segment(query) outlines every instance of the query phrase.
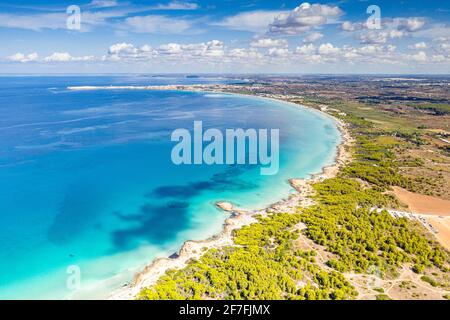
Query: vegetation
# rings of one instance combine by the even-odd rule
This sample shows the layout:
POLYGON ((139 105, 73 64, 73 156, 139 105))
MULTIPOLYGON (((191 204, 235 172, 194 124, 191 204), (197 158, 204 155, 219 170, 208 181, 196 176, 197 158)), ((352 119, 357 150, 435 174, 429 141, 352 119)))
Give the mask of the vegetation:
POLYGON ((404 218, 400 219, 395 219, 386 211, 379 212, 370 208, 378 205, 388 204, 393 201, 392 197, 384 195, 376 188, 362 189, 357 182, 344 178, 333 178, 314 186, 317 193, 316 198, 319 204, 306 209, 301 217, 302 221, 307 225, 306 235, 318 244, 326 247, 327 251, 332 253, 337 257, 326 262, 329 266, 341 272, 354 271, 360 273, 365 273, 375 266, 383 273, 396 268, 406 262, 413 262, 421 266, 436 266, 443 269, 446 258, 445 252, 437 246, 429 242, 424 236, 417 232, 411 222, 404 218))
POLYGON ((430 277, 426 275, 425 275, 421 277, 421 281, 422 279, 423 281, 428 283, 432 286, 435 287, 439 286, 439 283, 437 281, 430 277))
POLYGON ((380 294, 376 296, 376 300, 392 300, 388 295, 384 294, 380 294))
POLYGON ((436 115, 441 115, 450 114, 450 105, 448 104, 440 104, 434 103, 432 104, 417 104, 413 105, 413 107, 419 110, 424 110, 432 112, 436 115))
POLYGON ((142 291, 137 299, 202 299, 209 298, 232 299, 346 299, 354 297, 357 293, 343 275, 334 271, 329 272, 322 269, 315 264, 315 251, 303 251, 294 249, 293 242, 300 234, 291 228, 300 221, 300 214, 274 214, 266 218, 259 218, 259 222, 243 228, 236 232, 236 240, 237 247, 226 247, 220 250, 210 250, 197 261, 191 261, 185 269, 178 271, 171 271, 161 278, 155 286, 142 291))

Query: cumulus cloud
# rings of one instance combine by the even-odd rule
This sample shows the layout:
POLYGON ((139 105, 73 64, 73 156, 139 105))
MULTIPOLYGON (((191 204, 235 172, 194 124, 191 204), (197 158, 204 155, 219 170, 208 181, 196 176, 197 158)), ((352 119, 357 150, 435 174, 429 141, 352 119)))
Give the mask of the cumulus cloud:
POLYGON ((246 48, 229 48, 221 41, 217 40, 195 43, 180 43, 172 42, 153 47, 147 44, 139 46, 125 42, 117 43, 110 46, 107 53, 103 57, 83 56, 73 56, 67 52, 56 52, 40 60, 37 53, 25 54, 20 53, 7 57, 7 61, 14 62, 29 62, 33 61, 49 63, 66 63, 102 61, 106 63, 119 63, 123 62, 125 66, 142 63, 147 66, 191 66, 200 67, 211 66, 227 68, 237 68, 246 67, 250 60, 252 66, 265 66, 276 65, 292 67, 302 63, 309 64, 334 64, 341 63, 369 65, 396 65, 408 67, 411 61, 423 65, 429 63, 442 64, 450 62, 450 44, 445 42, 430 45, 419 42, 412 46, 418 51, 410 53, 398 52, 396 46, 389 44, 371 43, 360 46, 346 45, 339 46, 330 42, 320 44, 308 43, 303 42, 294 49, 290 49, 286 39, 261 38, 255 40, 246 48), (429 48, 429 52, 424 51, 429 48))
POLYGON ((393 64, 398 63, 401 58, 396 53, 396 47, 392 45, 367 45, 358 47, 346 45, 339 47, 331 43, 324 43, 318 46, 311 43, 297 47, 292 57, 293 60, 300 59, 300 60, 315 64, 320 63, 348 63, 353 64, 357 63, 372 64, 388 63, 393 64))
POLYGON ((296 53, 303 55, 310 55, 316 52, 316 46, 312 44, 307 44, 309 45, 303 45, 296 48, 296 53))
POLYGON ((447 57, 441 54, 436 54, 438 55, 432 55, 430 59, 431 62, 436 63, 450 62, 450 56, 447 56, 447 57))
POLYGON ((336 54, 340 52, 340 49, 336 47, 332 44, 331 43, 327 43, 319 46, 318 51, 319 54, 324 55, 331 55, 336 54))
POLYGON ((353 23, 349 21, 344 21, 341 25, 341 29, 344 31, 351 32, 357 30, 361 30, 363 27, 364 26, 360 23, 353 23))
POLYGON ((233 60, 235 59, 248 61, 248 59, 252 59, 252 60, 257 62, 263 59, 263 54, 262 54, 256 49, 252 48, 248 49, 244 48, 234 48, 229 51, 227 56, 233 60))
POLYGON ((274 19, 285 11, 250 11, 248 12, 243 12, 233 16, 226 17, 221 21, 213 23, 211 25, 223 27, 230 29, 254 32, 262 32, 266 31, 268 27, 274 20, 274 19))
POLYGON ((398 39, 410 36, 422 30, 426 23, 425 19, 416 17, 412 17, 408 18, 388 18, 382 19, 381 29, 371 29, 367 27, 366 23, 345 21, 341 25, 341 29, 346 32, 353 33, 353 36, 363 44, 384 44, 393 39, 398 39))
POLYGON ((406 55, 406 57, 409 61, 410 60, 417 62, 426 62, 428 59, 428 57, 426 53, 427 52, 421 51, 417 53, 412 55, 406 55))
POLYGON ((369 30, 365 32, 358 35, 357 38, 364 44, 384 44, 388 42, 389 40, 394 39, 399 39, 409 35, 408 34, 408 33, 404 31, 396 29, 392 29, 392 30, 381 31, 377 30, 369 30))
POLYGON ((424 42, 417 42, 419 43, 415 43, 415 44, 408 47, 411 49, 425 49, 427 48, 427 44, 424 42))
POLYGON ((268 55, 271 57, 281 58, 285 58, 289 57, 290 53, 290 51, 286 48, 270 48, 268 51, 268 55))
MULTIPOLYGON (((450 61, 450 42, 442 42, 444 43, 440 43, 433 47, 433 48, 436 54, 437 52, 437 56, 439 56, 445 55, 450 61)), ((439 57, 435 57, 437 58, 439 57)), ((436 59, 438 60, 440 59, 436 59)))
POLYGON ((183 53, 182 45, 177 43, 167 43, 169 44, 164 44, 160 46, 159 45, 158 52, 159 54, 168 55, 172 55, 179 54, 183 53))
POLYGON ((19 52, 13 55, 7 57, 7 60, 13 62, 17 62, 24 63, 36 61, 38 60, 38 54, 34 52, 27 55, 24 54, 19 52))
POLYGON ((144 45, 138 48, 132 44, 128 43, 118 43, 110 46, 108 51, 108 55, 103 57, 103 60, 117 61, 126 60, 147 60, 152 58, 158 53, 152 47, 148 45, 144 45))
POLYGON ((93 56, 85 56, 75 57, 71 56, 68 52, 56 52, 51 55, 44 58, 45 63, 46 62, 61 62, 80 61, 92 61, 96 58, 93 56))
POLYGON ((286 40, 282 39, 277 39, 265 38, 261 38, 263 39, 259 39, 250 43, 250 46, 256 48, 263 48, 280 47, 284 47, 284 48, 288 47, 288 43, 286 40))
POLYGON ((193 44, 186 44, 180 45, 183 54, 185 54, 191 57, 222 57, 224 54, 224 45, 222 41, 216 40, 206 42, 193 44))
POLYGON ((319 32, 313 32, 309 34, 303 39, 304 44, 305 43, 310 43, 315 42, 323 38, 323 34, 322 34, 319 32))
POLYGON ((223 42, 216 40, 206 42, 190 44, 169 43, 163 44, 156 48, 155 49, 148 45, 145 45, 138 48, 131 44, 127 43, 120 43, 110 46, 108 52, 108 56, 105 56, 104 60, 118 61, 123 60, 145 60, 157 58, 164 59, 171 59, 175 58, 188 61, 189 59, 214 58, 219 58, 225 55, 223 42))
POLYGON ((49 62, 64 62, 71 61, 72 58, 70 54, 66 52, 56 52, 51 55, 45 58, 44 61, 49 62))
POLYGON ((287 13, 283 13, 276 17, 274 21, 270 25, 269 29, 270 33, 293 35, 303 33, 310 30, 313 27, 325 24, 331 20, 337 18, 343 14, 342 10, 338 7, 318 4, 310 4, 306 2, 287 13))
POLYGON ((400 30, 404 30, 408 32, 415 32, 423 28, 425 24, 425 19, 421 18, 417 18, 415 17, 413 18, 399 19, 399 24, 398 29, 400 30))
POLYGON ((126 53, 130 54, 131 53, 136 53, 137 51, 137 50, 132 44, 126 43, 118 43, 111 46, 110 47, 108 51, 109 54, 113 54, 126 53))

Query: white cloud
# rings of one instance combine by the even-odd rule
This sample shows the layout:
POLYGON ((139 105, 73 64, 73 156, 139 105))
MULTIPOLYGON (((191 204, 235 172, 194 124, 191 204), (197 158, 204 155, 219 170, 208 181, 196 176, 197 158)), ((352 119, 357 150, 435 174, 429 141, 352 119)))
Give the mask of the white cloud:
POLYGON ((406 58, 413 61, 420 62, 426 62, 428 59, 428 57, 426 53, 427 52, 421 51, 416 54, 410 55, 406 55, 406 58))
POLYGON ((405 30, 408 32, 415 32, 423 28, 425 24, 425 19, 421 18, 413 17, 414 18, 399 19, 399 24, 398 29, 401 30, 405 30))
POLYGON ((282 39, 277 39, 265 38, 261 38, 263 39, 259 39, 250 43, 250 46, 256 48, 266 48, 277 47, 281 47, 285 48, 288 47, 288 43, 286 40, 282 39))
POLYGON ((268 55, 271 57, 282 58, 286 58, 290 55, 290 51, 288 49, 284 48, 270 48, 268 51, 268 55))
POLYGON ((315 42, 323 38, 323 34, 322 34, 319 32, 312 32, 303 39, 303 42, 306 43, 310 43, 315 42))
POLYGON ((374 30, 368 30, 358 35, 357 38, 364 44, 384 44, 388 42, 388 40, 393 39, 399 39, 404 37, 408 34, 407 33, 403 31, 395 29, 391 29, 393 30, 382 31, 374 30))
POLYGON ((269 32, 276 34, 284 34, 293 35, 303 33, 311 29, 311 27, 318 26, 325 24, 328 22, 337 18, 343 14, 342 10, 338 7, 318 4, 310 4, 306 2, 288 13, 283 13, 277 16, 269 28, 269 32))
POLYGON ((108 56, 105 56, 104 60, 116 61, 127 60, 133 60, 166 59, 178 59, 181 61, 188 61, 191 59, 211 59, 220 58, 225 55, 225 50, 223 42, 216 40, 206 42, 190 44, 169 43, 161 45, 155 49, 148 45, 138 48, 131 44, 127 43, 120 43, 110 46, 108 52, 108 56))
POLYGON ((166 54, 170 55, 179 54, 183 53, 182 45, 177 43, 169 43, 167 44, 161 45, 158 49, 158 53, 161 54, 166 54))
POLYGON ((441 42, 450 41, 450 25, 446 24, 436 23, 438 24, 433 24, 428 27, 415 32, 415 36, 423 38, 431 39, 434 41, 441 42))
POLYGON ((406 33, 405 32, 400 30, 394 30, 396 29, 389 31, 389 38, 393 39, 398 38, 404 38, 402 37, 406 36, 406 33))
POLYGON ((211 25, 223 27, 230 29, 254 32, 262 32, 266 31, 269 25, 274 21, 275 17, 283 13, 283 11, 251 11, 240 13, 234 16, 227 17, 220 22, 212 23, 211 25))
POLYGON ((384 32, 374 31, 371 30, 365 33, 364 33, 359 36, 359 40, 364 44, 382 44, 386 43, 389 38, 389 34, 388 32, 384 32))
MULTIPOLYGON (((426 23, 425 19, 417 17, 411 17, 407 18, 385 18, 381 20, 382 23, 380 31, 388 32, 393 31, 399 32, 403 32, 403 34, 416 32, 420 30, 424 27, 426 23)), ((366 23, 345 21, 341 25, 341 29, 348 32, 359 31, 368 28, 366 23)), ((368 30, 374 30, 373 28, 368 30)))
POLYGON ((251 59, 254 61, 262 60, 263 56, 258 50, 251 48, 252 49, 236 48, 229 51, 227 56, 232 59, 247 59, 251 59))
POLYGON ((162 10, 194 10, 199 8, 198 3, 188 2, 177 1, 173 1, 166 4, 159 4, 154 7, 155 9, 162 10))
POLYGON ((341 29, 344 31, 351 32, 357 30, 359 30, 363 28, 362 24, 358 23, 353 23, 349 21, 344 21, 341 25, 341 29))
POLYGON ((368 29, 366 23, 345 21, 341 25, 341 29, 346 32, 353 33, 354 37, 364 44, 384 44, 393 39, 398 39, 417 34, 422 30, 426 23, 425 19, 416 17, 410 17, 408 18, 386 18, 382 19, 381 29, 368 29))
POLYGON ((27 55, 24 54, 19 52, 20 53, 17 53, 8 57, 7 58, 8 61, 15 62, 19 62, 24 63, 36 61, 38 60, 38 54, 34 52, 27 55))
POLYGON ((324 55, 329 55, 338 54, 340 51, 341 50, 330 43, 326 43, 319 46, 318 51, 319 54, 324 55))
POLYGON ((338 66, 338 64, 383 66, 390 65, 402 66, 406 68, 414 62, 421 65, 443 64, 450 62, 450 43, 436 43, 430 47, 430 53, 425 52, 423 46, 419 41, 414 48, 418 50, 410 54, 406 52, 398 52, 394 45, 384 44, 368 44, 361 46, 344 45, 340 46, 328 42, 317 45, 310 43, 303 43, 293 50, 289 48, 287 41, 283 39, 262 38, 256 40, 247 48, 227 48, 223 42, 218 40, 196 43, 168 43, 153 47, 149 45, 138 46, 131 43, 123 42, 111 45, 106 55, 97 58, 92 56, 73 56, 67 52, 56 52, 40 60, 37 53, 25 54, 20 53, 7 57, 7 61, 16 62, 39 62, 67 64, 78 62, 89 62, 100 61, 111 64, 123 62, 123 66, 133 66, 147 67, 152 66, 160 68, 181 66, 195 70, 205 70, 211 66, 223 68, 230 70, 244 70, 250 64, 255 67, 267 66, 268 70, 270 66, 282 66, 287 70, 303 64, 307 65, 324 64, 332 66, 338 66))
POLYGON ((450 56, 447 56, 447 57, 441 54, 437 54, 439 55, 435 55, 431 56, 430 61, 436 63, 450 62, 450 56))
POLYGON ((357 63, 372 64, 394 64, 400 61, 402 58, 396 55, 396 47, 391 45, 369 45, 358 47, 347 45, 340 47, 338 47, 331 43, 325 43, 318 46, 312 44, 304 45, 296 48, 294 58, 303 61, 315 64, 320 63, 336 64, 337 63, 348 63, 353 64, 357 63))
POLYGON ((45 58, 44 61, 49 62, 64 62, 71 61, 72 58, 70 54, 66 52, 60 53, 62 52, 56 52, 51 55, 45 58))
POLYGON ((201 43, 193 44, 182 45, 182 48, 188 55, 196 57, 216 57, 216 58, 224 56, 224 43, 218 40, 213 40, 205 43, 201 43))
POLYGON ((450 43, 442 43, 439 45, 439 49, 442 51, 449 52, 450 54, 450 43))
POLYGON ((417 42, 419 43, 415 43, 415 44, 408 47, 411 49, 425 49, 427 48, 427 44, 424 42, 417 42))
POLYGON ((108 51, 108 55, 103 57, 103 60, 117 61, 126 60, 146 60, 156 57, 157 53, 155 49, 148 45, 144 45, 139 48, 135 47, 133 44, 127 43, 118 43, 110 46, 108 51))
POLYGON ((310 55, 314 53, 315 53, 317 48, 313 44, 309 44, 307 45, 303 45, 299 47, 296 48, 296 52, 299 54, 306 55, 310 55))
POLYGON ((111 54, 130 53, 136 53, 137 51, 137 50, 132 44, 126 43, 118 43, 111 46, 110 47, 108 53, 111 54))
POLYGON ((87 56, 75 57, 71 56, 68 52, 56 52, 51 55, 44 58, 45 63, 46 62, 62 62, 81 61, 91 61, 95 60, 95 56, 87 56))
POLYGON ((86 6, 96 8, 106 8, 118 6, 118 4, 117 0, 93 0, 86 6))
POLYGON ((138 33, 152 33, 175 34, 180 34, 184 33, 190 29, 192 25, 190 21, 182 19, 175 19, 164 16, 158 15, 150 15, 146 16, 140 16, 130 17, 125 19, 125 24, 129 30, 138 33))

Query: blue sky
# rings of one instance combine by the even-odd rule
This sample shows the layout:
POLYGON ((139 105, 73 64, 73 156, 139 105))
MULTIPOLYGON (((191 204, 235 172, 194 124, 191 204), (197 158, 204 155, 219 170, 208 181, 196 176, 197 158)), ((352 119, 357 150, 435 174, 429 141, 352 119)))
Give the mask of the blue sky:
POLYGON ((446 1, 374 1, 352 0, 308 2, 294 1, 233 0, 211 1, 200 0, 176 1, 159 0, 149 1, 94 0, 82 1, 21 1, 0 3, 0 73, 71 73, 140 72, 161 73, 165 72, 268 73, 450 73, 450 3, 446 1), (379 10, 381 20, 373 15, 379 10), (367 9, 372 5, 376 5, 375 11, 367 9))

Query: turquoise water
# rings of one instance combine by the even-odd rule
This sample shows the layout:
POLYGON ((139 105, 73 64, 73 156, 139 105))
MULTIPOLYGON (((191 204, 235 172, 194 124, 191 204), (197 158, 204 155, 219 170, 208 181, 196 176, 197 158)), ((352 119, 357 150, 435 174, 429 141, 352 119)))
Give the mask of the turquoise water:
POLYGON ((89 85, 126 85, 217 82, 222 83, 223 79, 106 76, 98 77, 0 77, 0 277, 0 298, 62 299, 67 298, 104 298, 112 290, 119 288, 154 258, 170 255, 178 250, 184 241, 204 239, 219 232, 227 215, 214 207, 215 201, 226 200, 248 209, 262 208, 288 196, 292 190, 287 180, 294 177, 301 178, 320 171, 323 166, 332 163, 341 136, 332 120, 314 111, 267 99, 223 94, 121 90, 69 91, 66 86, 89 85), (170 141, 170 133, 177 128, 192 129, 194 120, 202 120, 204 128, 278 128, 280 132, 280 170, 276 176, 261 176, 258 166, 199 165, 179 166, 172 164, 170 156, 174 143, 170 141), (73 265, 79 267, 81 274, 81 288, 73 291, 67 287, 67 268, 73 265))

